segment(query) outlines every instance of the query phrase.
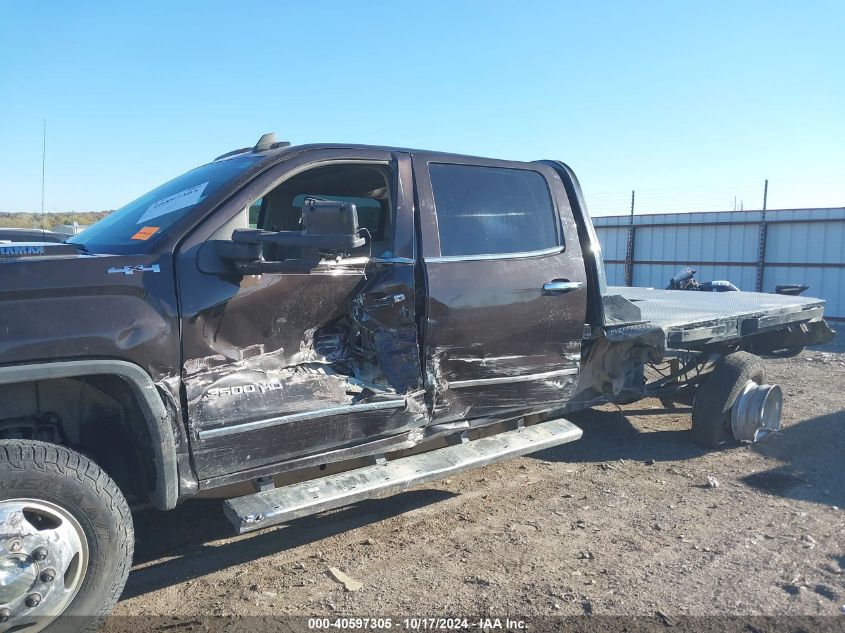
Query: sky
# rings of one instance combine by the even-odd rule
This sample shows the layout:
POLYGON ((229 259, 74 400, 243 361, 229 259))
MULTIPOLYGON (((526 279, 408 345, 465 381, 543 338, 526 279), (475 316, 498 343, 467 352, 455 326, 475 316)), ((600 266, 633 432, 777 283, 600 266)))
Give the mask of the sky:
POLYGON ((321 141, 397 145, 520 160, 561 159, 578 173, 590 210, 596 215, 627 213, 635 189, 637 213, 761 208, 764 179, 769 178, 768 208, 844 206, 845 192, 845 1, 655 2, 474 1, 358 2, 151 1, 125 2, 0 0, 0 211, 33 211, 41 208, 42 124, 47 121, 45 211, 116 209, 159 184, 228 150, 253 144, 268 130, 295 144, 321 141))

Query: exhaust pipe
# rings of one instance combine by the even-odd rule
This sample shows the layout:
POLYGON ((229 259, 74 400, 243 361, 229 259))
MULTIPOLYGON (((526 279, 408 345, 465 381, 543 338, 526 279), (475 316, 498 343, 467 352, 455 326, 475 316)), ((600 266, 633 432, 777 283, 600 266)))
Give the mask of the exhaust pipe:
POLYGON ((748 442, 756 442, 771 434, 781 430, 782 389, 776 385, 760 385, 753 381, 749 381, 740 394, 731 410, 731 428, 736 440, 748 442))

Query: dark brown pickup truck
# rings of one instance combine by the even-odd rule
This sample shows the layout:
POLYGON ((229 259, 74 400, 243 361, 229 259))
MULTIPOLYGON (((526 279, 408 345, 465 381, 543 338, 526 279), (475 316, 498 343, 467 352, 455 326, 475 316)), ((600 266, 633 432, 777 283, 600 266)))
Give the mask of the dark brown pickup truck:
POLYGON ((224 510, 239 531, 261 528, 580 438, 582 431, 563 417, 570 411, 609 401, 626 402, 649 396, 693 402, 692 437, 712 447, 727 441, 753 441, 779 428, 781 399, 778 387, 767 384, 757 355, 790 353, 833 337, 823 320, 823 301, 806 297, 747 293, 699 293, 606 286, 600 249, 576 179, 569 167, 556 161, 516 162, 396 148, 343 145, 288 146, 265 134, 256 146, 230 152, 151 191, 65 243, 0 243, 0 628, 81 627, 107 613, 119 596, 132 562, 133 534, 130 503, 168 510, 197 493, 225 497, 224 510))

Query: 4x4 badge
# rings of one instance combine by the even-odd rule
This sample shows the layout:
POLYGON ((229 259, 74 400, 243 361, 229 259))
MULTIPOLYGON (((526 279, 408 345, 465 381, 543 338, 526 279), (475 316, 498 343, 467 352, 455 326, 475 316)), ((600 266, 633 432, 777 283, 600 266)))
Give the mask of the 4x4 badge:
POLYGON ((131 275, 137 272, 149 272, 160 273, 160 267, 157 263, 150 266, 138 265, 133 266, 113 267, 108 269, 107 273, 121 273, 127 275, 131 275))

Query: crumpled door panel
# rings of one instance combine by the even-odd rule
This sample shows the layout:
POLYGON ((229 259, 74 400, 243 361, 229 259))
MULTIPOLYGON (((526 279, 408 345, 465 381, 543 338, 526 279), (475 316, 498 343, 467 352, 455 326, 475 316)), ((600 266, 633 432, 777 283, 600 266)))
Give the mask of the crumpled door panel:
POLYGON ((363 266, 346 266, 341 263, 322 267, 306 275, 265 275, 257 281, 246 276, 232 298, 199 312, 185 324, 186 358, 183 369, 196 468, 201 479, 258 467, 394 434, 425 425, 427 418, 421 399, 422 378, 414 307, 413 264, 370 262, 365 273, 363 266))

